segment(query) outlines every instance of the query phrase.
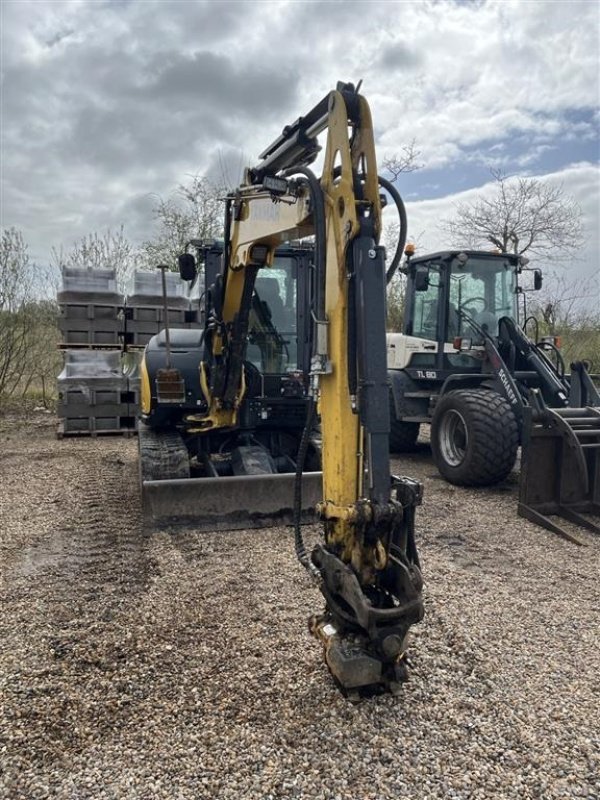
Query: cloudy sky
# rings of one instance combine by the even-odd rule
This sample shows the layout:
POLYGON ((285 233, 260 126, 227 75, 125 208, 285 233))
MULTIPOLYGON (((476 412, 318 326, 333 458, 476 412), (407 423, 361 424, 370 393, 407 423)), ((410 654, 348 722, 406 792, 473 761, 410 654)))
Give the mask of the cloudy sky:
POLYGON ((472 198, 490 182, 490 166, 559 183, 578 201, 584 214, 586 240, 574 272, 583 276, 598 268, 600 213, 599 137, 600 5, 596 0, 400 1, 389 0, 269 1, 72 0, 68 2, 2 0, 2 225, 21 228, 36 259, 46 261, 52 246, 69 246, 79 235, 121 226, 134 242, 153 236, 152 208, 158 195, 165 197, 190 174, 218 174, 224 164, 232 175, 242 162, 251 161, 289 123, 307 111, 339 81, 364 81, 362 90, 372 108, 380 160, 415 139, 424 168, 403 178, 399 187, 408 203, 409 235, 417 240, 422 251, 444 245, 437 225, 462 200, 472 198))

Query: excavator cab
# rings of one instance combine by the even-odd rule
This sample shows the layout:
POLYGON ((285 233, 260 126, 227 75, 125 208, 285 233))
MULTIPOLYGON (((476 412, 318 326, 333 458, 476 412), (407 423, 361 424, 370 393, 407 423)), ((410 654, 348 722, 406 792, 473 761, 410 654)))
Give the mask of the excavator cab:
MULTIPOLYGON (((207 321, 214 312, 222 289, 224 262, 222 241, 195 242, 196 256, 185 252, 179 259, 180 276, 187 281, 201 280, 206 289, 200 297, 200 316, 205 328, 169 331, 171 359, 181 375, 186 390, 179 402, 159 394, 160 383, 154 379, 165 362, 166 330, 151 339, 145 351, 142 374, 147 390, 140 428, 142 483, 145 513, 152 524, 193 526, 196 530, 262 527, 278 522, 291 523, 295 460, 306 415, 309 362, 307 304, 302 300, 310 291, 310 268, 314 249, 309 245, 287 244, 277 248, 272 266, 266 267, 258 273, 249 307, 248 329, 244 367, 245 393, 238 409, 238 419, 234 431, 229 426, 205 436, 192 435, 187 417, 207 411, 207 392, 199 369, 207 350, 207 321)), ((307 452, 303 517, 309 520, 318 496, 320 472, 317 434, 307 452)))

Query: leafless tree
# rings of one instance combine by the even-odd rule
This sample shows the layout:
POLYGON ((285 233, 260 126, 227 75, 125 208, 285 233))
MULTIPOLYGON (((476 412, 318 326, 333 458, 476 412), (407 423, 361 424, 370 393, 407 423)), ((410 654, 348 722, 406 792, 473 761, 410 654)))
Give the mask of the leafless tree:
POLYGON ((583 235, 581 219, 581 210, 573 198, 567 195, 562 186, 557 186, 536 178, 522 177, 508 177, 499 171, 491 171, 495 182, 495 192, 489 196, 482 195, 472 202, 458 204, 454 218, 444 221, 442 226, 450 236, 454 245, 462 247, 467 246, 474 249, 491 245, 505 252, 543 256, 548 260, 574 253, 581 246, 583 235))
POLYGON ((384 157, 382 161, 382 167, 392 176, 390 177, 391 183, 397 181, 400 175, 414 172, 422 168, 423 164, 419 162, 421 151, 416 149, 416 141, 414 138, 410 143, 402 147, 399 152, 384 157))
POLYGON ((48 370, 55 370, 57 365, 57 306, 52 300, 46 300, 48 271, 33 262, 30 258, 27 245, 21 232, 15 228, 3 229, 0 244, 0 399, 27 392, 31 385, 42 380, 43 399, 46 400, 45 383, 49 376, 48 370))
POLYGON ((160 264, 166 264, 175 269, 178 255, 183 252, 187 243, 192 239, 210 239, 222 236, 224 207, 222 201, 225 190, 204 176, 193 176, 188 184, 181 184, 167 200, 159 198, 153 214, 160 227, 155 237, 143 243, 141 247, 141 259, 146 267, 153 268, 160 264))
POLYGON ((116 231, 107 230, 103 235, 96 232, 90 233, 73 243, 69 250, 52 248, 51 263, 59 271, 64 267, 71 268, 115 269, 119 291, 124 291, 128 280, 136 266, 137 257, 135 248, 125 235, 123 225, 116 231))
POLYGON ((574 360, 587 360, 592 362, 595 370, 600 370, 600 269, 591 275, 575 279, 562 273, 552 272, 545 275, 544 287, 538 296, 534 296, 528 305, 528 314, 538 319, 538 333, 542 335, 547 334, 561 337, 563 356, 567 365, 574 360))
POLYGON ((27 347, 30 318, 27 307, 31 297, 30 259, 27 247, 21 232, 14 228, 3 230, 0 245, 0 395, 10 394, 22 378, 27 347))
MULTIPOLYGON (((405 287, 405 277, 398 269, 387 287, 387 304, 386 327, 388 331, 401 331, 404 311, 405 287)), ((388 264, 396 250, 399 233, 399 223, 395 221, 390 223, 386 222, 383 231, 383 242, 385 247, 388 264)))
MULTIPOLYGON (((402 330, 405 306, 406 276, 398 269, 387 287, 387 306, 386 329, 391 332, 398 332, 402 330)), ((397 221, 389 222, 384 220, 383 237, 383 242, 386 251, 387 267, 390 263, 396 250, 399 233, 399 225, 397 221)), ((426 232, 422 231, 415 236, 410 236, 410 241, 418 250, 426 232)))

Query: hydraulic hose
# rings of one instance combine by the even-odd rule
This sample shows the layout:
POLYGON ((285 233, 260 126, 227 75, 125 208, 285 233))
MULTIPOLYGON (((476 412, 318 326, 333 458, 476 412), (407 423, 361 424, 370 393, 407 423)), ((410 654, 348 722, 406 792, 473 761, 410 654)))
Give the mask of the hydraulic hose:
POLYGON ((308 405, 306 421, 301 440, 297 458, 294 489, 294 542, 296 555, 299 561, 313 577, 318 578, 320 574, 318 569, 313 563, 306 549, 301 529, 302 495, 302 474, 310 440, 310 436, 315 416, 315 403, 313 398, 309 396, 307 400, 308 405))
POLYGON ((313 171, 306 167, 296 167, 285 174, 289 175, 300 174, 306 178, 310 190, 313 206, 315 237, 315 265, 317 278, 313 310, 317 320, 325 320, 325 287, 326 273, 325 269, 326 239, 325 205, 322 191, 319 180, 313 171))
MULTIPOLYGON (((286 173, 286 175, 300 174, 305 177, 310 190, 313 206, 315 237, 315 266, 316 272, 315 291, 311 309, 316 320, 321 321, 325 320, 325 282, 326 226, 324 198, 320 183, 314 172, 306 167, 296 167, 286 173)), ((302 475, 316 411, 314 398, 310 395, 307 399, 307 415, 301 439, 297 458, 294 489, 294 533, 296 557, 314 579, 320 579, 320 572, 312 562, 304 544, 301 528, 302 496, 302 475)), ((311 338, 311 359, 316 338, 314 334, 311 338)))
POLYGON ((406 209, 403 201, 398 191, 392 183, 383 177, 378 176, 379 185, 389 193, 395 204, 398 212, 400 227, 397 246, 395 252, 392 262, 386 273, 386 283, 389 284, 397 269, 403 254, 406 243, 408 227, 406 209))

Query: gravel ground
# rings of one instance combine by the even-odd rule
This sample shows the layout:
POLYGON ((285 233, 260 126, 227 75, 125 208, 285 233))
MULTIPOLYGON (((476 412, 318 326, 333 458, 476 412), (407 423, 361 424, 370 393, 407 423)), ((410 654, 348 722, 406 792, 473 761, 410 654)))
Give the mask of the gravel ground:
POLYGON ((437 477, 426 445, 394 468, 425 482, 425 501, 418 518, 418 537, 426 582, 426 618, 413 635, 411 678, 399 697, 380 696, 353 706, 338 693, 322 661, 320 645, 307 634, 306 620, 322 603, 294 558, 292 535, 287 529, 213 534, 144 533, 141 528, 134 440, 114 438, 54 440, 51 418, 37 416, 19 427, 4 418, 0 427, 2 606, 2 704, 0 712, 1 796, 8 798, 257 798, 327 798, 331 800, 381 800, 389 798, 600 798, 599 540, 585 535, 589 547, 576 547, 516 517, 516 477, 492 490, 471 491, 452 488, 437 477))

